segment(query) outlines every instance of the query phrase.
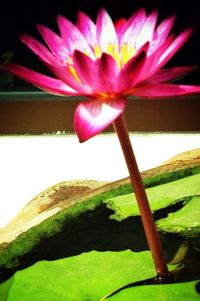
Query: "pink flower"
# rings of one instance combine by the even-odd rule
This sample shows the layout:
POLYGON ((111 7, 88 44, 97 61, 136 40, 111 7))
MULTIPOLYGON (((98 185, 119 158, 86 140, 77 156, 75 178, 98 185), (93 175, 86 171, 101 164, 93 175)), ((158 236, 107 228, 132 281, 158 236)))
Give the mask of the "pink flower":
POLYGON ((27 45, 51 71, 54 77, 47 76, 15 64, 8 64, 4 67, 10 72, 19 77, 48 92, 60 95, 80 95, 90 97, 90 99, 79 104, 75 112, 74 125, 80 141, 84 141, 99 133, 109 125, 124 111, 126 103, 126 97, 130 95, 145 97, 161 98, 200 92, 200 87, 184 85, 172 84, 171 82, 191 72, 195 67, 176 67, 163 69, 164 66, 188 39, 191 33, 191 29, 185 30, 176 37, 170 33, 174 22, 174 17, 167 18, 157 26, 157 10, 147 15, 144 9, 138 9, 128 20, 120 19, 114 24, 106 11, 102 8, 98 14, 96 24, 84 13, 79 12, 76 26, 66 19, 59 15, 57 19, 60 35, 42 25, 36 25, 47 46, 45 46, 31 36, 24 34, 20 36, 21 41, 27 45))

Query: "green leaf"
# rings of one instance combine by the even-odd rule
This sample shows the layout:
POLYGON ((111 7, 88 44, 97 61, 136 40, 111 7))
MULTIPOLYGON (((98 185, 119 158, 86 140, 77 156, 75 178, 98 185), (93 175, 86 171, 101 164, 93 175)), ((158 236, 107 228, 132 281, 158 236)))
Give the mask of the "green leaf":
POLYGON ((2 299, 8 301, 64 301, 72 301, 99 300, 109 293, 129 283, 150 278, 155 276, 154 267, 152 263, 152 259, 149 251, 134 253, 129 250, 120 252, 99 252, 93 251, 88 253, 84 253, 80 255, 54 261, 44 261, 38 262, 32 266, 16 273, 7 299, 2 299))
POLYGON ((8 299, 8 295, 11 287, 14 280, 14 277, 12 277, 0 285, 0 301, 7 301, 8 299))
POLYGON ((157 223, 158 230, 165 232, 167 232, 176 233, 185 237, 191 237, 195 238, 200 236, 200 196, 196 196, 191 199, 185 206, 176 212, 172 213, 169 214, 168 217, 159 220, 157 223))
MULTIPOLYGON (((150 204, 152 211, 154 212, 157 210, 162 209, 177 203, 183 200, 190 200, 186 198, 189 198, 194 195, 200 195, 200 174, 196 174, 188 177, 171 182, 146 189, 146 191, 150 204)), ((115 197, 104 201, 107 205, 107 207, 115 211, 111 218, 121 221, 131 216, 140 215, 139 211, 135 196, 133 193, 115 197)))
POLYGON ((199 281, 193 281, 182 283, 148 285, 138 285, 138 282, 154 277, 155 274, 151 256, 149 251, 134 253, 129 250, 120 252, 99 252, 95 251, 55 261, 41 261, 28 268, 18 272, 8 281, 0 285, 0 301, 48 301, 99 301, 103 300, 120 301, 142 301, 146 299, 150 301, 169 301, 173 300, 190 301, 199 300, 199 281), (6 286, 9 293, 4 294, 6 286))
POLYGON ((174 284, 154 285, 147 285, 134 287, 126 289, 123 290, 112 297, 107 299, 110 301, 141 301, 145 300, 162 301, 195 301, 200 299, 200 294, 196 291, 195 286, 199 285, 198 281, 190 281, 192 282, 178 283, 174 284))

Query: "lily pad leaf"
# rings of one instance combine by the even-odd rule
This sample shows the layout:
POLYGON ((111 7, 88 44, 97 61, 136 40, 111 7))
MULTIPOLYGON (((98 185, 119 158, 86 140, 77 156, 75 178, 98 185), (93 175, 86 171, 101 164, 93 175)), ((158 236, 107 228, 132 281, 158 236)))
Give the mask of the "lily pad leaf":
MULTIPOLYGON (((135 253, 129 250, 118 252, 99 252, 95 251, 54 261, 41 261, 26 269, 19 271, 14 275, 12 284, 7 299, 2 299, 8 301, 31 301, 35 300, 44 301, 56 301, 54 300, 64 301, 68 300, 73 301, 80 301, 91 300, 98 301, 111 292, 130 283, 154 277, 155 273, 151 256, 149 251, 135 253)), ((0 287, 4 286, 9 284, 2 283, 0 287)))
POLYGON ((185 206, 176 212, 172 213, 169 214, 168 217, 158 220, 157 223, 158 230, 162 231, 163 232, 176 233, 185 237, 191 237, 195 238, 200 236, 200 196, 196 196, 191 199, 185 206))
POLYGON ((14 277, 12 277, 0 285, 0 301, 6 301, 8 300, 8 296, 10 289, 12 286, 13 280, 14 282, 14 277))
POLYGON ((123 290, 110 298, 106 299, 112 301, 122 301, 126 300, 131 301, 142 301, 142 300, 165 301, 179 300, 184 301, 195 301, 200 299, 200 294, 196 291, 195 287, 199 285, 198 281, 190 281, 192 282, 178 283, 174 284, 152 285, 146 285, 134 287, 123 290))
MULTIPOLYGON (((146 189, 146 192, 150 203, 151 209, 154 212, 172 205, 184 200, 190 199, 193 195, 200 195, 200 173, 195 175, 190 176, 174 181, 146 189)), ((131 194, 122 195, 114 197, 108 200, 104 201, 109 209, 113 209, 115 213, 110 216, 110 218, 115 219, 121 221, 131 216, 140 215, 136 199, 134 193, 129 193, 131 194)))

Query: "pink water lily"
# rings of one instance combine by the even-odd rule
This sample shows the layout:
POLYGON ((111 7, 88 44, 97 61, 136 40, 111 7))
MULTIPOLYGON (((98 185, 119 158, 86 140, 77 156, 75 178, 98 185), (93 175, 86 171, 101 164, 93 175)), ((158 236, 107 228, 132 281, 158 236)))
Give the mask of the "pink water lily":
POLYGON ((68 95, 86 96, 91 99, 80 103, 76 109, 74 123, 76 131, 80 141, 84 141, 100 132, 110 124, 124 111, 127 96, 132 95, 142 97, 168 97, 200 92, 200 87, 174 84, 171 82, 191 72, 195 67, 176 67, 163 69, 164 66, 189 38, 192 30, 188 28, 176 37, 170 33, 174 22, 174 16, 169 17, 157 25, 158 14, 156 10, 147 15, 144 9, 138 9, 128 20, 121 19, 113 23, 109 15, 104 9, 100 9, 97 17, 96 24, 83 12, 79 12, 76 26, 59 14, 57 19, 60 35, 42 25, 36 25, 46 44, 46 46, 27 34, 20 35, 21 41, 27 45, 51 71, 54 77, 47 76, 15 64, 8 64, 4 67, 10 72, 19 77, 48 92, 63 96, 68 95))

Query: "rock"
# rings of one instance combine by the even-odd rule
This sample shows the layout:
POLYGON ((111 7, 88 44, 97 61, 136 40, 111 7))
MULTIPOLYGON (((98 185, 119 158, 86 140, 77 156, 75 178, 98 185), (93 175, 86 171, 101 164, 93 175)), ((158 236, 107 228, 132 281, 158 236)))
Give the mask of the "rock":
POLYGON ((0 250, 3 245, 8 244, 18 237, 21 234, 27 231, 31 228, 36 226, 43 221, 53 215, 60 211, 63 203, 70 205, 70 200, 92 190, 101 186, 107 182, 101 182, 90 180, 76 180, 72 181, 67 181, 59 183, 50 187, 38 195, 29 202, 9 224, 4 227, 0 229, 0 250))

